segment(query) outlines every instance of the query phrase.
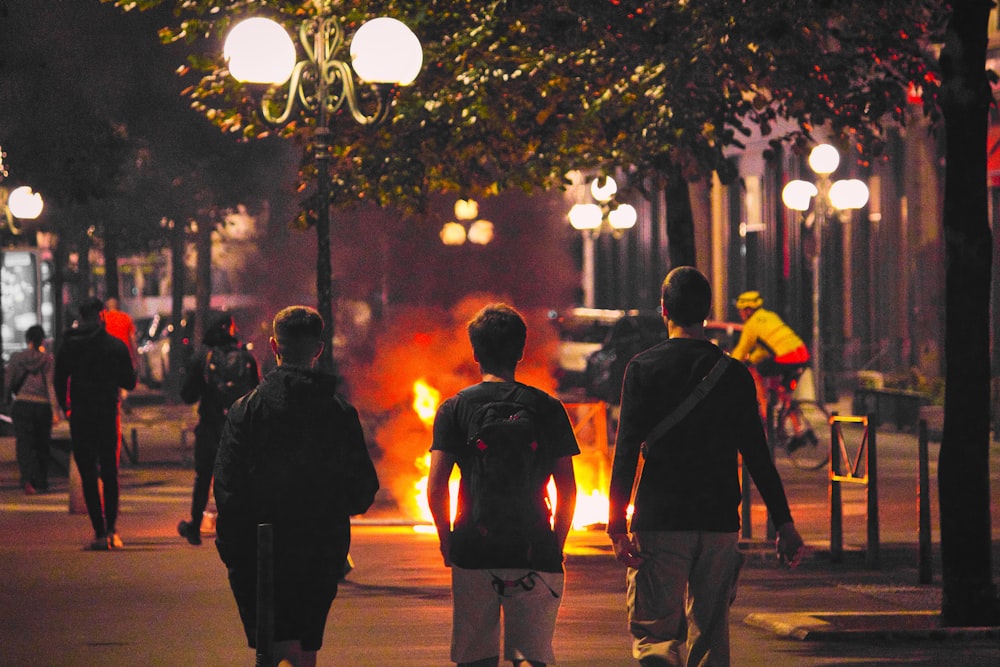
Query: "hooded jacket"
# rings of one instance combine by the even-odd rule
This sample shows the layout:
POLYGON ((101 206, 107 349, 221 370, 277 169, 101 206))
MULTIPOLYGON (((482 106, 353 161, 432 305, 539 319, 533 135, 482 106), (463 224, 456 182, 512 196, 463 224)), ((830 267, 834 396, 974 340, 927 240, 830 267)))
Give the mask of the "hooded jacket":
POLYGON ((54 367, 54 360, 51 354, 29 347, 13 355, 7 365, 5 380, 6 382, 5 395, 16 394, 16 400, 38 403, 50 404, 55 411, 58 407, 53 381, 54 367), (17 392, 11 391, 17 386, 17 392))
POLYGON ((107 333, 102 324, 88 324, 66 331, 62 345, 56 355, 55 364, 55 391, 60 407, 69 414, 70 400, 76 413, 93 411, 112 412, 117 410, 120 389, 132 390, 136 385, 136 376, 128 349, 123 342, 107 333))
MULTIPOLYGON (((267 374, 260 385, 233 405, 227 416, 214 469, 214 492, 219 513, 217 523, 217 547, 228 567, 254 566, 256 555, 256 531, 258 524, 267 523, 274 525, 276 548, 276 569, 301 562, 300 557, 318 550, 346 555, 350 537, 349 515, 364 513, 372 503, 379 486, 356 409, 336 394, 336 378, 303 368, 279 366, 267 374)), ((342 568, 343 558, 327 561, 330 568, 342 568)))

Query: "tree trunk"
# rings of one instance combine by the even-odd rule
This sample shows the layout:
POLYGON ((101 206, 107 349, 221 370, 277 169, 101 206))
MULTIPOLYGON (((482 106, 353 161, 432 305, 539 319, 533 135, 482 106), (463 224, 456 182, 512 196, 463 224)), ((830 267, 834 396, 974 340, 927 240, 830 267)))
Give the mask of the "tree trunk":
POLYGON ((988 17, 992 3, 986 0, 970 0, 955 3, 942 56, 942 102, 946 132, 946 167, 944 217, 946 264, 945 348, 946 368, 945 419, 938 469, 942 563, 942 623, 947 626, 987 626, 1000 622, 995 588, 992 581, 989 458, 989 301, 992 242, 988 222, 986 174, 986 151, 988 110, 992 97, 985 71, 988 17))
POLYGON ((169 371, 164 374, 164 390, 168 400, 178 401, 182 379, 183 349, 183 334, 185 279, 186 225, 183 220, 175 220, 171 231, 172 253, 171 264, 172 286, 172 316, 173 327, 169 355, 169 371))
POLYGON ((104 300, 120 298, 118 261, 118 244, 115 231, 106 231, 104 242, 105 292, 104 300))
POLYGON ((196 239, 197 262, 196 267, 197 280, 195 294, 195 306, 196 312, 192 346, 203 341, 205 331, 209 324, 211 296, 212 292, 211 267, 212 233, 215 227, 215 210, 209 210, 203 214, 206 219, 198 223, 198 229, 196 239))
POLYGON ((690 199, 689 185, 679 166, 672 163, 668 166, 667 182, 665 191, 668 250, 670 265, 667 270, 682 266, 695 266, 697 258, 695 244, 693 215, 690 199))

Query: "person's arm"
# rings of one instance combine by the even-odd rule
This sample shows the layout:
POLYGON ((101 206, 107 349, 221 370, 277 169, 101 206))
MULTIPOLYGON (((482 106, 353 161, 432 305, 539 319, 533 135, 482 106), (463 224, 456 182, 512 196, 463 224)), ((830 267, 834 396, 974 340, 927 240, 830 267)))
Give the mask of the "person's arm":
POLYGON ((118 382, 119 387, 126 390, 130 390, 134 389, 137 383, 137 376, 131 353, 125 343, 116 339, 112 339, 122 345, 115 347, 118 351, 120 371, 118 382))
POLYGON ((565 543, 572 525, 577 499, 577 489, 572 457, 566 456, 555 459, 552 476, 556 489, 556 505, 553 528, 560 550, 564 549, 565 543))
POLYGON ((622 398, 609 493, 609 518, 607 531, 613 546, 616 559, 625 566, 638 568, 643 561, 628 531, 627 512, 633 483, 636 475, 642 442, 648 430, 641 423, 643 409, 641 405, 641 393, 638 389, 637 367, 630 363, 626 368, 623 384, 622 398))
POLYGON ((450 514, 451 498, 449 484, 451 473, 456 461, 453 454, 440 450, 431 450, 431 462, 428 477, 427 491, 428 503, 439 539, 441 553, 446 567, 451 567, 450 555, 451 531, 451 518, 450 514))
POLYGON ((751 352, 757 343, 758 335, 755 319, 752 314, 745 322, 739 339, 731 354, 732 358, 742 362, 746 362, 751 352))
POLYGON ((204 366, 206 354, 206 350, 199 350, 190 361, 188 365, 180 392, 180 397, 184 403, 191 405, 199 401, 205 389, 204 366))
POLYGON ((68 363, 64 351, 56 356, 54 372, 54 387, 56 399, 59 406, 68 418, 69 412, 67 403, 68 385, 69 376, 68 363))
POLYGON ((44 366, 44 379, 46 387, 46 391, 52 411, 52 423, 55 424, 59 423, 61 409, 56 395, 54 377, 54 357, 48 356, 44 366))

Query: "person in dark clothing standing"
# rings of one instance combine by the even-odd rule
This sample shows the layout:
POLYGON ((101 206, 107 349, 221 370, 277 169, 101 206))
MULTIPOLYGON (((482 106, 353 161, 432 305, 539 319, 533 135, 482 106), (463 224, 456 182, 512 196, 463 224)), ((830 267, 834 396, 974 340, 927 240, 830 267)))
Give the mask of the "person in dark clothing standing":
POLYGON ((670 338, 631 359, 625 371, 620 418, 610 484, 609 533, 617 560, 627 567, 627 593, 629 629, 633 637, 633 656, 645 667, 668 665, 730 665, 729 608, 741 559, 737 548, 741 495, 738 460, 741 455, 778 529, 778 557, 793 567, 802 556, 803 542, 794 525, 780 477, 772 462, 757 409, 753 378, 745 366, 733 362, 723 366, 717 382, 667 433, 648 443, 647 436, 711 374, 724 353, 704 336, 704 322, 711 306, 711 288, 705 276, 692 266, 671 270, 662 286, 662 308, 670 338), (644 457, 630 526, 626 517, 640 456, 644 457))
POLYGON ((54 359, 44 346, 45 333, 41 325, 33 325, 24 333, 28 348, 12 355, 6 370, 5 395, 16 395, 11 410, 16 446, 16 456, 20 472, 22 489, 29 495, 48 490, 48 462, 50 451, 52 425, 59 422, 60 412, 54 389, 54 359))
POLYGON ((218 511, 216 547, 228 570, 229 580, 250 647, 257 647, 257 553, 259 524, 271 524, 273 532, 274 632, 274 664, 284 659, 296 667, 313 666, 322 644, 327 615, 338 590, 350 544, 350 516, 364 513, 372 504, 379 486, 357 411, 338 394, 336 377, 312 369, 323 348, 323 320, 313 308, 292 305, 275 315, 270 343, 277 365, 252 392, 236 401, 227 415, 215 465, 215 498, 218 511))
POLYGON ((60 406, 69 418, 73 455, 80 474, 84 497, 95 536, 88 548, 101 551, 123 546, 116 527, 119 498, 118 473, 120 450, 120 390, 132 390, 136 384, 136 376, 129 351, 126 344, 106 332, 101 317, 104 305, 98 298, 90 298, 79 307, 80 320, 78 326, 65 331, 63 342, 56 355, 54 376, 56 396, 60 406), (98 483, 99 477, 103 485, 103 499, 98 483))
POLYGON ((210 491, 215 461, 223 426, 230 407, 235 399, 249 392, 259 384, 259 373, 256 360, 240 343, 236 336, 236 325, 231 315, 224 313, 215 317, 204 334, 203 347, 189 363, 181 393, 182 400, 189 405, 200 401, 198 409, 199 421, 195 429, 194 457, 195 461, 195 477, 192 499, 190 521, 181 520, 177 527, 178 533, 193 545, 201 545, 201 526, 210 491))

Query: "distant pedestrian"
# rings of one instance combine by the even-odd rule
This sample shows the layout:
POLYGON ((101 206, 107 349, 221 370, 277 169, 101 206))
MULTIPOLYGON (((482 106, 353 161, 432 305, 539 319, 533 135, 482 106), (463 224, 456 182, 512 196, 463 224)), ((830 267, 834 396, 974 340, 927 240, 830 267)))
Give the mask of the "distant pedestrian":
POLYGON ((133 366, 137 366, 138 361, 137 346, 137 331, 133 320, 129 314, 119 309, 118 298, 113 297, 106 300, 103 315, 106 331, 126 344, 132 358, 133 366))
POLYGON ((189 405, 200 401, 198 409, 199 421, 195 429, 194 457, 195 461, 195 477, 189 522, 182 520, 178 525, 178 533, 193 545, 201 545, 201 527, 210 492, 215 461, 223 426, 229 410, 234 401, 254 389, 259 383, 259 374, 256 360, 237 338, 235 321, 230 314, 224 313, 216 316, 205 331, 202 348, 189 363, 181 393, 182 400, 189 405))
POLYGON ((734 363, 704 335, 704 322, 711 306, 711 288, 705 276, 692 266, 671 270, 663 283, 661 303, 670 338, 631 359, 625 372, 619 425, 611 478, 608 531, 618 561, 627 566, 627 615, 633 640, 633 655, 642 666, 683 665, 729 666, 729 611, 742 558, 737 549, 741 495, 738 459, 741 455, 778 529, 777 555, 791 567, 800 560, 804 544, 793 523, 780 477, 772 462, 757 409, 753 379, 742 364, 734 363), (630 502, 635 506, 630 526, 626 518, 630 502))
POLYGON ((54 376, 56 396, 59 404, 69 419, 73 454, 80 476, 85 501, 95 537, 88 547, 93 550, 107 550, 123 547, 117 528, 119 499, 120 415, 120 391, 132 389, 136 386, 136 375, 127 346, 122 341, 107 333, 101 318, 104 305, 98 298, 90 298, 80 305, 78 326, 65 331, 62 344, 56 355, 54 376), (98 477, 103 485, 103 495, 98 483, 98 477))
POLYGON ((515 381, 516 368, 523 355, 528 330, 520 313, 506 304, 492 304, 482 309, 467 326, 474 358, 479 365, 482 381, 459 392, 439 407, 434 423, 427 494, 445 566, 451 568, 453 603, 451 660, 461 667, 496 667, 499 663, 502 610, 504 631, 504 658, 514 665, 544 666, 555 661, 552 642, 564 585, 563 550, 571 525, 576 503, 576 486, 572 458, 580 451, 564 405, 541 390, 515 381), (456 520, 451 526, 449 478, 456 464, 461 472, 456 520), (547 495, 547 484, 553 479, 557 496, 554 518, 547 495))
POLYGON ((14 354, 8 363, 5 376, 5 396, 14 396, 11 412, 16 443, 16 457, 20 472, 20 484, 27 495, 49 490, 48 471, 52 428, 60 419, 60 410, 54 387, 54 358, 44 347, 45 333, 41 325, 32 325, 25 333, 27 348, 14 354))
POLYGON ((215 495, 218 512, 216 546, 225 565, 250 648, 257 647, 257 540, 259 524, 271 524, 273 532, 274 632, 274 664, 313 667, 323 640, 327 615, 338 590, 350 544, 350 516, 366 512, 373 502, 379 484, 356 409, 336 393, 336 377, 312 369, 323 348, 323 320, 313 308, 292 305, 275 315, 270 343, 277 365, 255 390, 237 401, 227 414, 215 467, 215 495))

